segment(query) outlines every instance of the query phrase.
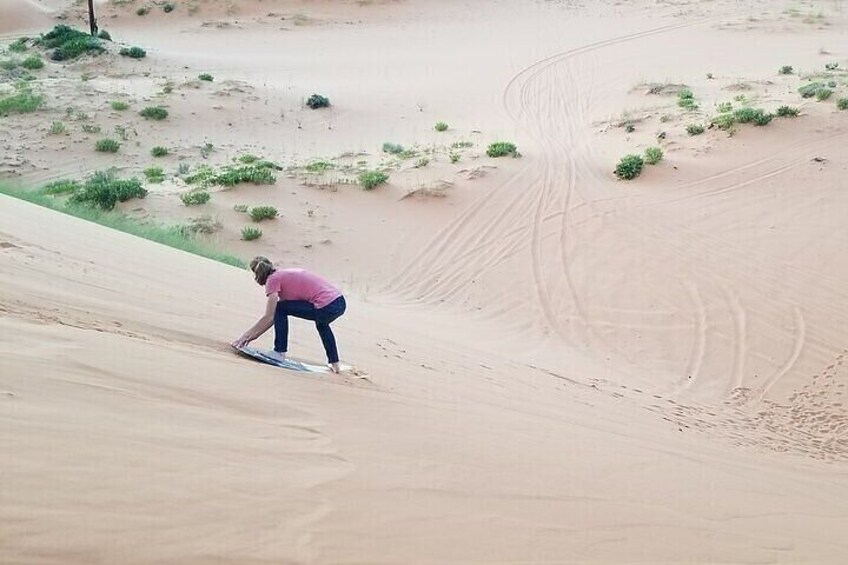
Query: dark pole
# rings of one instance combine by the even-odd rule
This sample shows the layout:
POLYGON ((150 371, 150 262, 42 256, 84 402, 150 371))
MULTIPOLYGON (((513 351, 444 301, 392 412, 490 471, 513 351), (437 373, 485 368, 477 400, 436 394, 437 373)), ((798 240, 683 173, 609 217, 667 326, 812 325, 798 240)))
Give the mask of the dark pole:
POLYGON ((92 36, 96 36, 97 32, 96 20, 95 18, 93 0, 88 0, 89 16, 90 32, 92 36))

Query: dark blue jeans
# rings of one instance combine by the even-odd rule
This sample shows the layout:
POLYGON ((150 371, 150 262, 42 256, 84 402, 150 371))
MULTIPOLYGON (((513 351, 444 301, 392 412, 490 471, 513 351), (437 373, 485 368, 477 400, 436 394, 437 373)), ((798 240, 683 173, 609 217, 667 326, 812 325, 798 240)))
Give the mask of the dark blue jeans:
POLYGON ((278 301, 274 317, 275 339, 274 350, 283 353, 287 352, 288 334, 288 316, 314 321, 326 352, 329 363, 337 363, 339 359, 336 343, 330 324, 344 313, 346 309, 346 302, 343 295, 324 307, 317 310, 309 301, 278 301))

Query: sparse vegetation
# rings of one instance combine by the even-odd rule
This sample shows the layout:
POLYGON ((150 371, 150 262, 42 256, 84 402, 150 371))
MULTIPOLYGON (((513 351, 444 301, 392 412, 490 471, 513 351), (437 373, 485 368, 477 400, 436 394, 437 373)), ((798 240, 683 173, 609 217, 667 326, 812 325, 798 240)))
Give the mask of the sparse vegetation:
POLYGON ((123 111, 129 109, 129 105, 126 101, 115 100, 110 103, 111 108, 116 111, 123 111))
POLYGON ((793 74, 794 71, 793 66, 789 65, 783 65, 779 70, 779 74, 784 75, 789 75, 793 74))
POLYGON ((109 32, 105 30, 98 30, 100 31, 96 34, 98 38, 104 40, 109 41, 113 40, 109 32))
POLYGON ((184 177, 185 182, 189 184, 196 184, 202 187, 207 187, 216 185, 225 186, 234 186, 240 183, 249 182, 256 184, 273 184, 277 180, 272 171, 275 170, 274 164, 267 161, 259 161, 253 164, 245 165, 226 166, 218 171, 208 166, 201 166, 193 173, 184 177))
POLYGON ((474 143, 470 141, 458 141, 451 144, 451 148, 455 149, 470 148, 474 146, 474 143))
POLYGON ((421 158, 412 166, 415 168, 421 168, 426 167, 429 163, 429 158, 423 157, 425 158, 421 158))
POLYGON ((54 181, 43 186, 40 190, 41 194, 52 195, 60 195, 74 193, 82 187, 82 184, 78 181, 66 179, 54 181))
POLYGON ((518 157, 519 155, 516 145, 510 142, 494 142, 489 145, 486 151, 487 156, 495 158, 506 156, 518 157))
POLYGON ((207 159, 209 156, 214 150, 214 145, 211 143, 207 142, 201 147, 200 151, 201 155, 202 158, 207 159))
POLYGON ((119 142, 112 139, 107 138, 96 141, 95 146, 96 151, 101 152, 106 152, 113 153, 117 152, 120 146, 119 142))
POLYGON ((447 123, 440 121, 435 124, 434 129, 439 132, 443 132, 447 130, 449 127, 447 123))
POLYGON ((123 202, 135 198, 144 198, 148 192, 143 188, 140 181, 136 178, 126 179, 118 179, 113 172, 98 171, 91 177, 77 190, 72 195, 69 201, 75 204, 81 204, 98 207, 104 210, 112 210, 118 202, 123 202))
POLYGON ((52 135, 61 135, 66 133, 67 129, 64 123, 59 121, 54 121, 51 125, 49 132, 52 135))
POLYGON ((49 32, 34 42, 47 49, 54 49, 49 55, 50 60, 59 61, 74 59, 85 53, 97 54, 105 51, 99 40, 83 32, 63 24, 56 26, 49 32))
POLYGON ((166 109, 160 106, 154 106, 152 107, 146 107, 139 112, 141 116, 147 119, 160 120, 164 120, 169 115, 166 109))
POLYGON ((632 180, 640 175, 644 166, 644 160, 640 155, 630 154, 621 158, 615 169, 614 173, 618 178, 626 180, 632 180))
POLYGON ((698 124, 692 123, 694 124, 687 124, 686 129, 687 133, 691 136, 695 136, 704 133, 705 129, 702 124, 698 124))
POLYGON ((812 82, 802 86, 798 90, 799 94, 804 98, 810 98, 816 96, 818 91, 821 89, 826 88, 824 84, 820 82, 812 82))
POLYGON ((645 150, 645 155, 644 162, 650 165, 654 165, 661 161, 663 157, 663 151, 658 147, 650 147, 645 150))
POLYGON ((223 225, 221 222, 214 219, 209 215, 204 215, 196 218, 191 218, 187 224, 180 226, 180 228, 184 235, 189 236, 194 236, 198 234, 212 234, 222 229, 223 225))
POLYGON ((43 68, 45 64, 41 57, 33 55, 23 60, 20 65, 24 68, 30 70, 37 70, 43 68))
POLYGON ((188 174, 190 170, 190 165, 187 163, 182 162, 178 164, 177 173, 177 175, 182 177, 188 174))
POLYGON ((828 71, 835 71, 839 67, 839 63, 837 62, 833 62, 829 63, 826 63, 824 68, 828 71))
POLYGON ((86 133, 93 133, 91 134, 99 133, 101 132, 101 128, 99 125, 86 123, 81 126, 81 129, 86 133))
POLYGON ((328 98, 318 94, 313 94, 306 100, 306 105, 313 110, 330 106, 330 102, 328 98))
POLYGON ((818 101, 823 101, 828 99, 833 94, 833 90, 825 87, 826 88, 821 88, 816 91, 815 96, 818 101))
POLYGON ((28 38, 24 37, 18 39, 11 43, 8 47, 9 51, 15 53, 20 53, 24 52, 28 49, 27 44, 28 38))
POLYGON ((724 113, 731 112, 733 108, 731 103, 729 102, 722 102, 717 105, 717 111, 720 113, 724 113))
POLYGON ((259 160, 259 157, 256 156, 251 154, 243 154, 238 157, 238 161, 244 164, 250 164, 255 162, 259 160))
POLYGON ((250 209, 249 214, 251 218, 254 222, 259 222, 268 219, 273 219, 277 217, 278 211, 275 207, 271 206, 258 206, 250 209))
POLYGON ((242 240, 246 241, 250 241, 258 239, 262 236, 262 230, 256 227, 252 226, 246 226, 241 231, 241 236, 242 240))
POLYGON ((146 57, 146 50, 140 47, 134 46, 133 47, 125 48, 120 49, 119 53, 123 56, 135 59, 140 59, 146 57))
POLYGON ((848 110, 848 98, 841 98, 837 100, 836 105, 839 110, 848 110))
POLYGON ((14 93, 4 96, 0 94, 0 116, 5 116, 11 113, 30 113, 35 111, 40 108, 43 102, 43 95, 33 93, 30 86, 24 83, 16 83, 14 86, 14 93))
POLYGON ((154 157, 163 157, 169 154, 168 148, 161 146, 156 146, 151 149, 151 155, 154 157))
POLYGON ((456 163, 460 160, 461 156, 457 153, 451 152, 449 156, 451 164, 455 164, 456 163))
POLYGON ((190 191, 180 194, 180 198, 184 205, 189 206, 193 206, 205 204, 212 198, 208 191, 200 189, 190 191))
POLYGON ((744 107, 736 110, 733 114, 735 121, 742 124, 755 122, 759 116, 765 115, 763 109, 755 109, 748 107, 744 107))
POLYGON ((143 173, 148 181, 149 182, 154 184, 158 184, 162 183, 165 179, 165 174, 163 168, 158 166, 149 167, 144 169, 143 173))
POLYGON ((390 142, 384 142, 382 146, 382 151, 389 154, 398 155, 404 152, 406 150, 402 145, 390 142))
POLYGON ((203 73, 198 76, 198 80, 209 82, 213 82, 214 80, 214 76, 208 73, 203 73))
POLYGON ((321 174, 326 172, 326 171, 334 169, 333 163, 326 161, 319 160, 308 163, 305 167, 305 170, 310 173, 321 174))
POLYGON ((233 208, 235 212, 243 213, 247 213, 248 211, 248 206, 245 204, 235 204, 233 208))
POLYGON ((776 111, 776 115, 780 117, 795 117, 799 115, 799 109, 796 107, 792 107, 785 105, 778 107, 776 111))
POLYGON ((677 92, 678 100, 678 106, 685 109, 690 110, 694 110, 698 108, 698 106, 694 98, 694 94, 690 89, 686 88, 682 88, 677 92))
POLYGON ((375 170, 368 170, 360 173, 358 179, 359 184, 366 190, 370 190, 381 184, 385 183, 390 178, 387 174, 381 171, 375 170))
MULTIPOLYGON (((712 119, 710 127, 716 127, 721 130, 726 131, 732 134, 735 128, 734 127, 736 122, 732 113, 725 113, 724 114, 720 114, 712 119)), ((697 135, 703 132, 703 127, 699 133, 690 133, 690 135, 697 135)))

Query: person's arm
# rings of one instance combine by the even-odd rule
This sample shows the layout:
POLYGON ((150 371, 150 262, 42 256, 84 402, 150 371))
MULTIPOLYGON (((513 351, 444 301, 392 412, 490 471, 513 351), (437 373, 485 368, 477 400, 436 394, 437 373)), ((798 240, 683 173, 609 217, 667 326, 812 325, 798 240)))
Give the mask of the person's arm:
POLYGON ((241 336, 230 343, 235 347, 239 348, 244 346, 258 338, 268 330, 274 324, 274 316, 278 300, 278 293, 273 293, 268 296, 264 315, 250 328, 241 336))

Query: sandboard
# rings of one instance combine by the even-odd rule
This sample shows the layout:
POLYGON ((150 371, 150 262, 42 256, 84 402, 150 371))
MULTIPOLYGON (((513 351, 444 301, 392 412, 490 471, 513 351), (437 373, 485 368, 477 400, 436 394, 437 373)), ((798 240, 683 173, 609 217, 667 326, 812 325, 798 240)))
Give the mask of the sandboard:
POLYGON ((240 348, 234 348, 240 354, 264 363, 285 369, 302 372, 323 373, 331 373, 330 367, 324 366, 314 365, 294 360, 288 359, 281 361, 266 356, 259 350, 248 346, 244 346, 240 348))

